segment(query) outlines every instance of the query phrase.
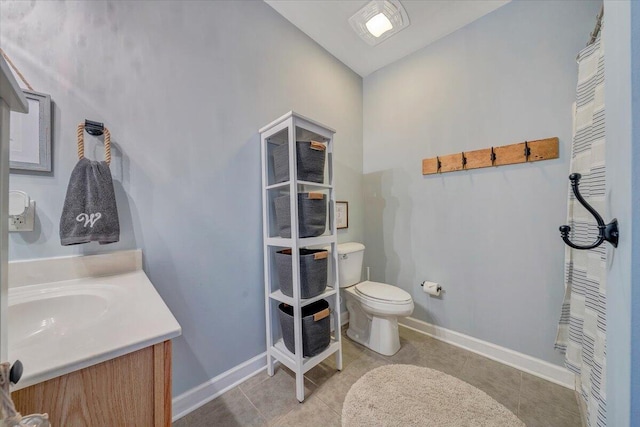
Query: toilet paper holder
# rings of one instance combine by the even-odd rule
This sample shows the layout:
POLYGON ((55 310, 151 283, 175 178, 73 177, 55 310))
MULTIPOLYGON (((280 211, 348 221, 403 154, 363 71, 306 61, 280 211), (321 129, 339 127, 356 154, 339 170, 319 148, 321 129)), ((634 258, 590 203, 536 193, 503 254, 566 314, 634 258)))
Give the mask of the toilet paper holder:
MULTIPOLYGON (((436 288, 437 293, 442 291, 442 287, 439 283, 436 288)), ((426 282, 423 282, 419 284, 421 285, 419 286, 424 287, 425 283, 426 282)))

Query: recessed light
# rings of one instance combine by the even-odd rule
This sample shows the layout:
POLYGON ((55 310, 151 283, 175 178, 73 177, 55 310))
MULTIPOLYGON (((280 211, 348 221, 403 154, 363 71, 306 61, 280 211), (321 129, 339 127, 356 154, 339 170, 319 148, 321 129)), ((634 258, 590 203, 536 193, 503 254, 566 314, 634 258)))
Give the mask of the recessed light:
POLYGON ((390 21, 383 13, 379 13, 366 22, 366 27, 373 36, 377 38, 389 30, 393 29, 393 26, 390 21))
POLYGON ((375 46, 408 26, 410 22, 404 8, 398 0, 374 0, 367 4, 352 16, 349 20, 350 25, 362 39, 370 45, 375 46))

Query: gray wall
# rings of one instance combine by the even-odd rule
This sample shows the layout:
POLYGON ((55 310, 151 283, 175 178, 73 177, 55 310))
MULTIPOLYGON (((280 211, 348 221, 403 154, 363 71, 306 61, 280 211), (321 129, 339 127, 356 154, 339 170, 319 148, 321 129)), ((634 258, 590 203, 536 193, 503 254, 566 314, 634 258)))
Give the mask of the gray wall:
POLYGON ((613 252, 607 277, 607 425, 618 426, 638 425, 640 418, 640 286, 638 257, 640 240, 640 168, 637 164, 640 160, 640 131, 637 118, 640 107, 640 76, 638 72, 640 65, 640 7, 634 3, 607 0, 605 4, 604 40, 606 51, 605 69, 607 121, 606 126, 607 141, 606 150, 607 174, 607 189, 609 217, 617 217, 619 221, 620 237, 618 248, 613 252))
MULTIPOLYGON (((0 22, 2 46, 38 91, 51 94, 54 104, 54 173, 46 175, 12 174, 10 188, 27 191, 37 202, 36 232, 10 235, 10 258, 19 259, 102 252, 135 247, 143 248, 145 270, 183 328, 183 336, 174 341, 174 394, 179 394, 265 351, 262 265, 260 156, 258 128, 292 109, 337 129, 335 143, 337 198, 350 201, 350 228, 339 235, 340 241, 363 239, 362 152, 362 80, 263 2, 138 2, 134 1, 44 2, 3 2, 0 22), (116 149, 112 166, 121 224, 121 243, 102 247, 95 244, 61 248, 58 236, 58 223, 69 175, 76 161, 75 125, 86 118, 102 121, 110 128, 116 149)), ((101 146, 88 136, 87 157, 102 157, 101 146)))
POLYGON ((364 164, 366 265, 371 266, 372 279, 398 285, 414 295, 415 306, 414 317, 560 365, 564 357, 553 349, 564 289, 563 282, 564 246, 557 227, 565 222, 572 123, 571 108, 575 98, 577 76, 576 55, 585 46, 601 2, 513 2, 416 53, 365 78, 364 83, 364 164), (554 136, 560 137, 560 159, 548 161, 422 177, 420 160, 424 158, 554 136), (446 292, 442 298, 429 298, 418 285, 425 279, 441 282, 446 292))
POLYGON ((612 253, 616 256, 610 258, 607 274, 607 418, 608 424, 614 426, 629 426, 630 404, 631 346, 630 342, 631 308, 631 217, 631 128, 632 124, 631 97, 630 3, 609 0, 605 4, 604 45, 606 50, 605 71, 606 138, 607 192, 608 217, 618 217, 620 236, 618 248, 612 253))
POLYGON ((630 419, 640 422, 640 263, 637 262, 640 258, 640 122, 637 118, 640 113, 640 6, 639 2, 632 2, 631 7, 631 52, 632 83, 632 110, 636 118, 633 123, 632 134, 632 158, 631 167, 632 185, 631 198, 632 214, 631 218, 632 228, 632 255, 631 259, 637 261, 631 263, 631 285, 632 289, 631 310, 632 317, 631 321, 631 362, 632 370, 630 379, 631 387, 631 410, 630 419))

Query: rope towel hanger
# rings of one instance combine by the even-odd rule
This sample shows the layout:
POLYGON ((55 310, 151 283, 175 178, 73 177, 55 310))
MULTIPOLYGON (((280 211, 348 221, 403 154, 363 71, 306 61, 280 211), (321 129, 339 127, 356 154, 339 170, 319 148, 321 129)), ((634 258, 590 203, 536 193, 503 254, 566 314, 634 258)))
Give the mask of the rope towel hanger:
MULTIPOLYGON (((29 91, 36 92, 20 71, 4 51, 1 47, 0 49, 0 53, 17 75, 27 87, 29 91)), ((84 158, 84 123, 80 123, 77 129, 77 133, 78 155, 79 159, 84 158)), ((105 126, 104 131, 105 159, 108 166, 111 162, 111 143, 110 132, 105 126)))
MULTIPOLYGON (((85 124, 81 122, 77 127, 77 151, 79 160, 84 158, 84 132, 85 124)), ((105 161, 109 166, 111 162, 111 140, 110 131, 104 126, 104 134, 105 157, 105 161)))
POLYGON ((31 86, 24 76, 14 64, 5 52, 0 47, 0 53, 2 56, 7 62, 30 91, 34 91, 33 87, 31 86))

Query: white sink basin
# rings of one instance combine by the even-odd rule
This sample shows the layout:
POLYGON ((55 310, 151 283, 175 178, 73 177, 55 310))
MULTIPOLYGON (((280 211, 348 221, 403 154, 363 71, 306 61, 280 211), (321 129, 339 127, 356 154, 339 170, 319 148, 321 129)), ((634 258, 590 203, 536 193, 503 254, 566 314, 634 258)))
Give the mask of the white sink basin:
POLYGON ((143 271, 138 271, 103 277, 91 277, 48 283, 10 287, 8 319, 9 328, 8 345, 9 361, 21 360, 24 366, 24 375, 14 390, 22 388, 135 351, 180 335, 181 328, 143 271))
POLYGON ((9 347, 13 351, 39 343, 50 342, 54 345, 56 340, 78 331, 94 328, 97 322, 108 321, 107 317, 118 310, 117 300, 126 297, 126 289, 102 284, 56 286, 46 285, 29 286, 17 289, 10 294, 8 317, 10 326, 9 347))

